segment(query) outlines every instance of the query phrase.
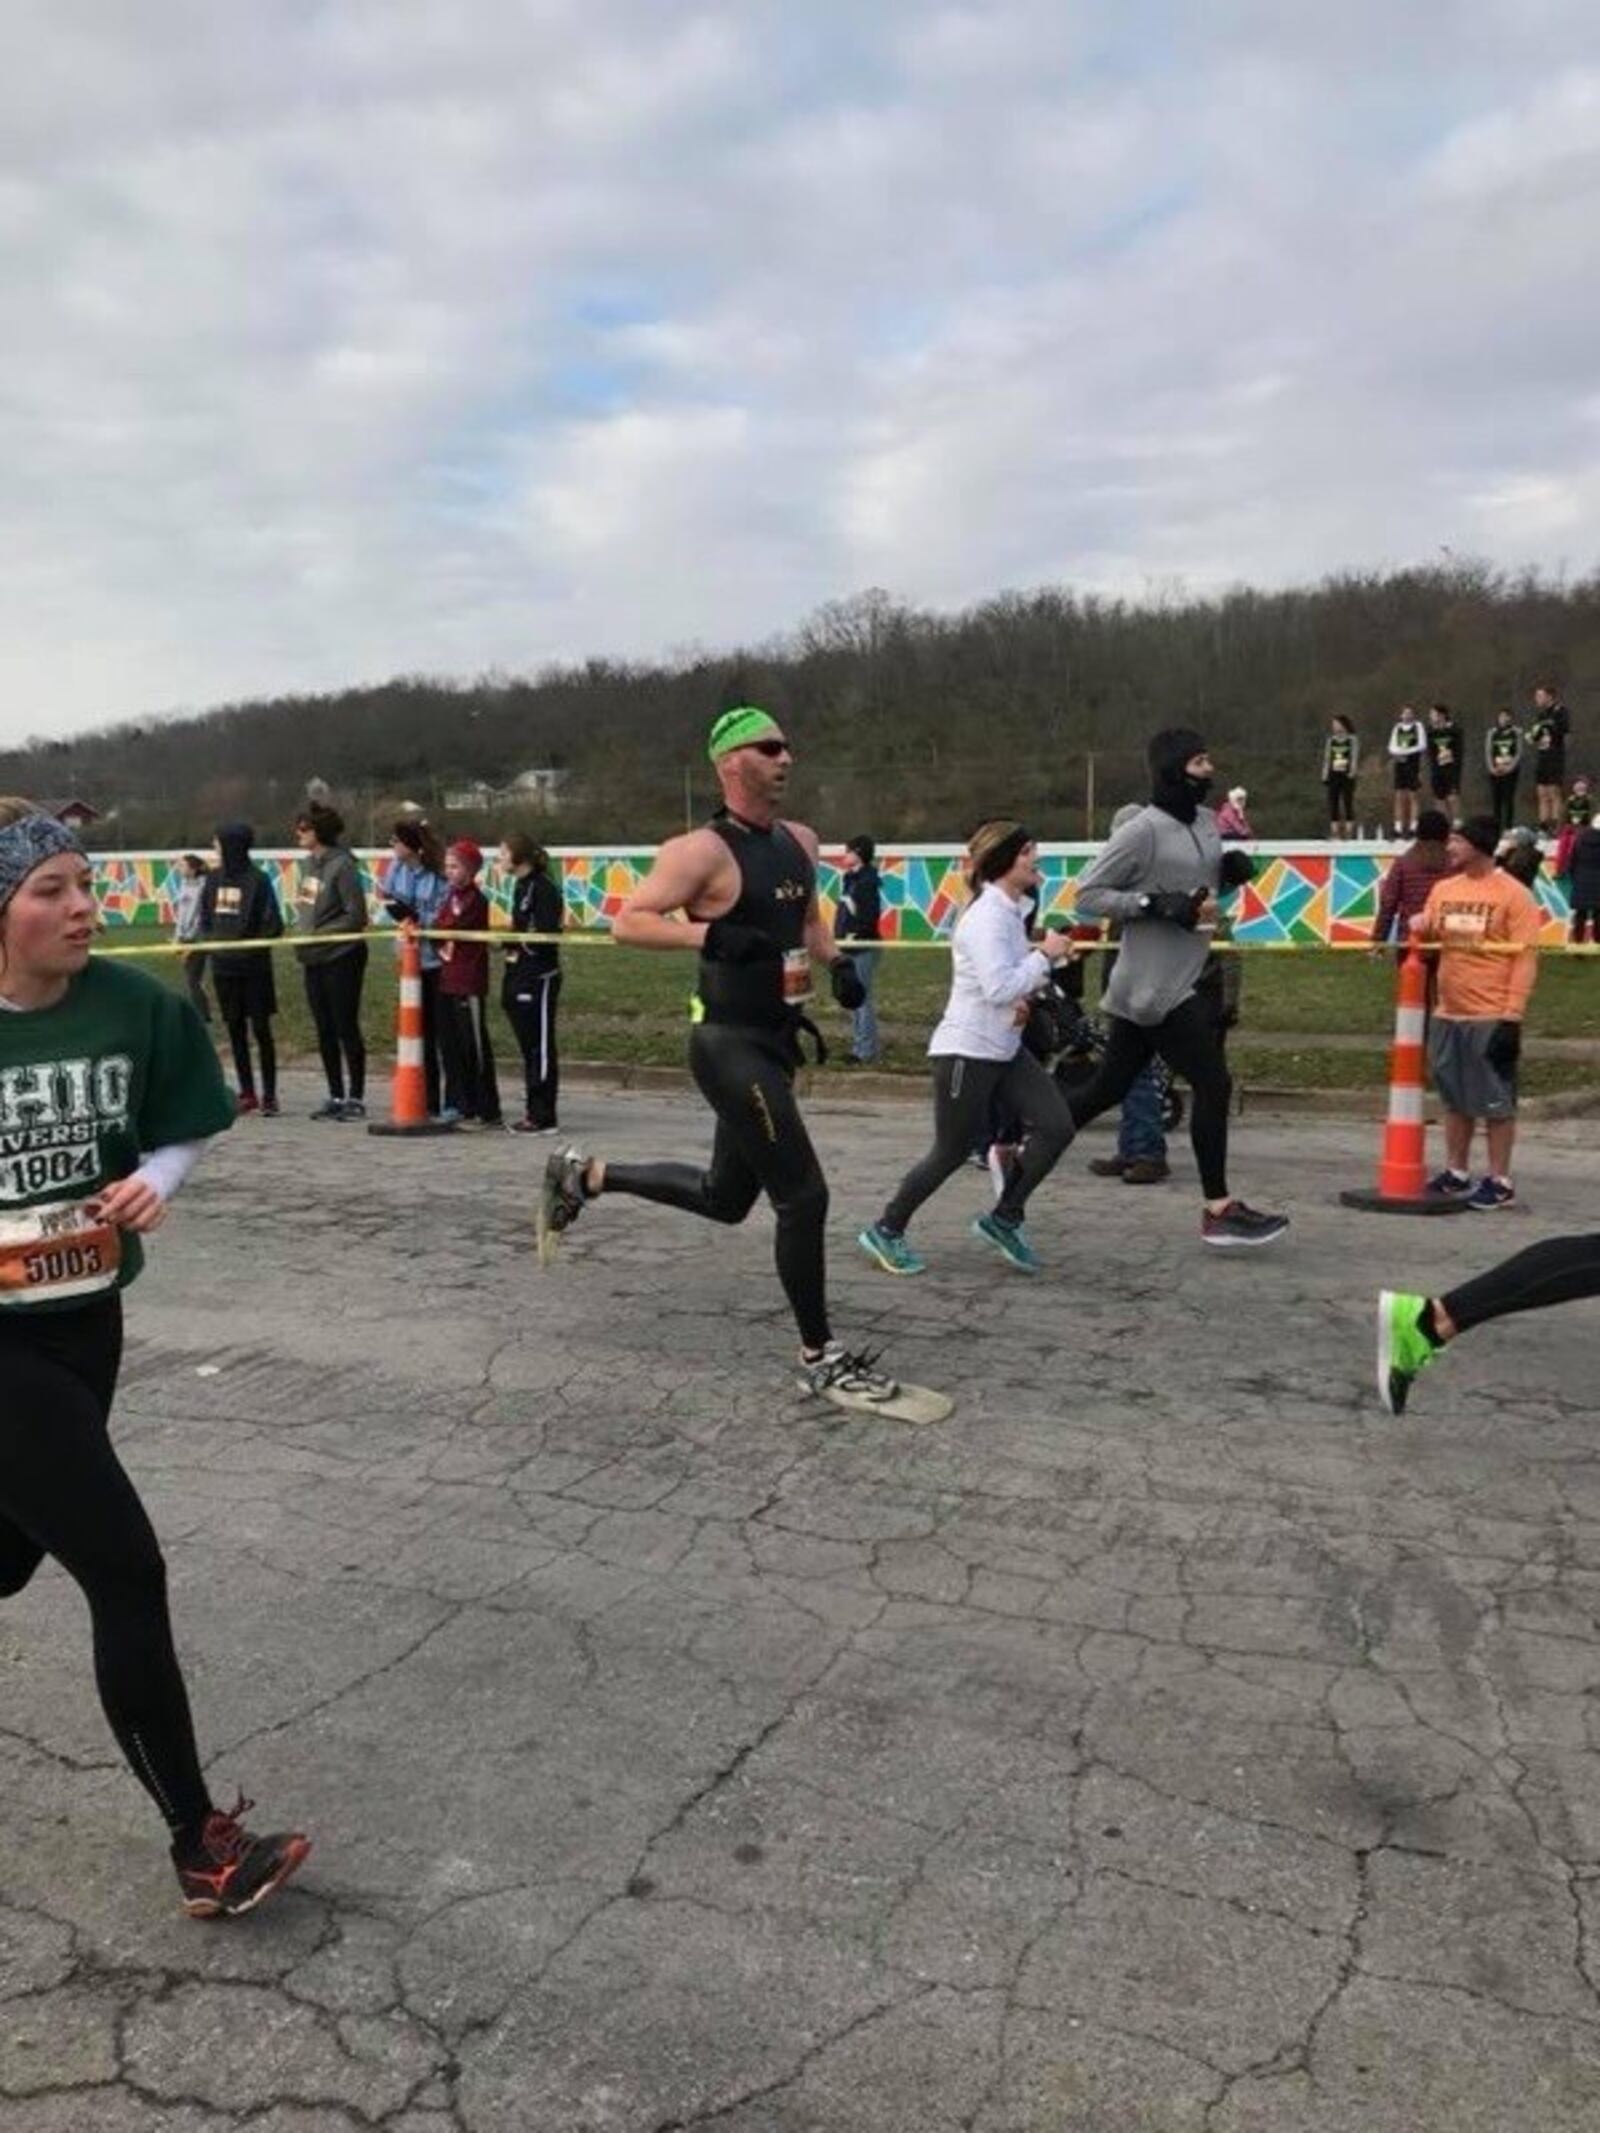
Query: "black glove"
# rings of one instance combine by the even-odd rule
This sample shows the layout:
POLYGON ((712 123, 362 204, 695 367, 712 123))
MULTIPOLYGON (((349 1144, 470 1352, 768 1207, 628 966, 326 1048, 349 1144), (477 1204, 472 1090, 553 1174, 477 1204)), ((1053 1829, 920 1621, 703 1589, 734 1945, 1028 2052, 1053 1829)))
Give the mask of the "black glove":
POLYGON ((1254 859, 1246 852, 1236 847, 1231 847, 1222 854, 1219 879, 1221 889, 1225 891, 1235 889, 1253 880, 1257 871, 1254 859))
POLYGON ((1498 1020, 1486 1047, 1485 1055, 1490 1065, 1503 1074, 1514 1073, 1519 1063, 1521 1040, 1521 1024, 1513 1020, 1498 1020))
POLYGON ((417 922, 418 913, 415 907, 397 898, 385 898, 385 909, 392 920, 397 923, 406 922, 417 922))
POLYGON ((707 960, 740 965, 748 965, 780 960, 780 951, 772 938, 760 930, 725 919, 712 920, 707 927, 702 951, 707 960))
POLYGON ((1206 892, 1202 890, 1188 891, 1159 891, 1146 894, 1140 900, 1142 916, 1163 919, 1191 930, 1196 926, 1200 904, 1204 901, 1206 892))
POLYGON ((842 1009, 853 1011, 864 1005, 867 998, 867 990, 850 956, 842 955, 830 965, 830 981, 835 1000, 842 1009))

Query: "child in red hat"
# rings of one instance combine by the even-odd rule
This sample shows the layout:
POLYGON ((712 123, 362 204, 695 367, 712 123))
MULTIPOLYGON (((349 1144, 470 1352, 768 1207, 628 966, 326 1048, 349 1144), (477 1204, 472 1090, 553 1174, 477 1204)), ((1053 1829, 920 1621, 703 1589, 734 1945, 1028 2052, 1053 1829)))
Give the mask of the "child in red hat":
MULTIPOLYGON (((445 1072, 447 1116, 454 1111, 463 1125, 498 1126, 503 1121, 487 1017, 490 948, 486 940, 446 940, 439 942, 441 965, 439 992, 441 1050, 445 1072)), ((448 894, 435 924, 443 931, 486 935, 490 925, 489 905, 478 881, 483 862, 482 850, 473 840, 462 838, 449 845, 444 863, 448 894)))

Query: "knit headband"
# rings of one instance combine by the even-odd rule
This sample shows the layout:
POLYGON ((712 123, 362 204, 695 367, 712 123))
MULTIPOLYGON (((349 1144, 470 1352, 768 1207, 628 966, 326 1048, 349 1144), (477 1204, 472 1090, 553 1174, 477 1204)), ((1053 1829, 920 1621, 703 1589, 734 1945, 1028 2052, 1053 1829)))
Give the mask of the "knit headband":
POLYGON ((84 856, 82 844, 74 831, 51 815, 36 811, 0 829, 0 911, 4 910, 26 877, 48 860, 64 853, 84 856))

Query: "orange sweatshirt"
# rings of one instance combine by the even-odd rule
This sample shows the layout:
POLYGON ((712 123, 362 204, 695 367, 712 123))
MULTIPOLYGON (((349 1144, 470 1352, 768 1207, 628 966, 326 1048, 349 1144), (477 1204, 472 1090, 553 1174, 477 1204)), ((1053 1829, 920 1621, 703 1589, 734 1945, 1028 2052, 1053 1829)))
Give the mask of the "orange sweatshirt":
POLYGON ((1463 952, 1487 942, 1537 943, 1543 922, 1540 907, 1530 891, 1501 868, 1476 876, 1457 874, 1440 881, 1428 895, 1418 930, 1422 938, 1440 942, 1438 1012, 1451 1019, 1521 1020, 1537 976, 1538 956, 1463 952))

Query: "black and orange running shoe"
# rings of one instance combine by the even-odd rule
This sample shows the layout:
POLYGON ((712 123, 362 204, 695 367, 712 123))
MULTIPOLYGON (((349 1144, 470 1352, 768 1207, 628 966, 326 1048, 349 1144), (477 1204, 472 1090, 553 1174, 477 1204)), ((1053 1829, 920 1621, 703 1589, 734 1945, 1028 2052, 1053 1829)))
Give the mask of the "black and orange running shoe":
POLYGON ((171 1850, 187 1913, 196 1918, 231 1917, 247 1913, 275 1892, 301 1865, 311 1849, 310 1839, 301 1833, 254 1834, 245 1827, 241 1818, 255 1805, 241 1794, 230 1811, 214 1810, 205 1820, 198 1840, 186 1845, 176 1841, 171 1850))

